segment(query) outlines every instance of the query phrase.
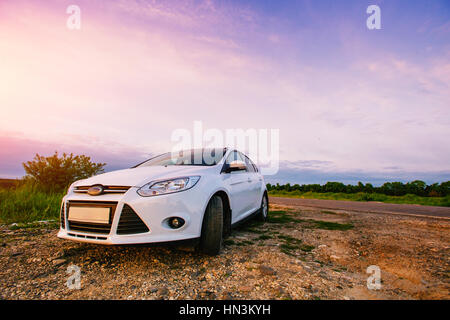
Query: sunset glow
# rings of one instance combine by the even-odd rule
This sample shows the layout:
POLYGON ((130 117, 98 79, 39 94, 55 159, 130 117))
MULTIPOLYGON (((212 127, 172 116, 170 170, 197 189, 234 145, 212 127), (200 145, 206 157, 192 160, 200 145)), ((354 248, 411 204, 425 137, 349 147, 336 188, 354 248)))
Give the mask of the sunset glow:
POLYGON ((450 4, 446 1, 375 1, 382 9, 382 30, 367 30, 366 25, 368 1, 305 1, 289 2, 235 1, 20 1, 0 1, 0 177, 19 177, 24 174, 21 164, 37 153, 82 152, 108 164, 110 169, 130 166, 153 154, 171 150, 171 131, 180 128, 192 129, 193 122, 200 119, 206 128, 275 128, 280 129, 280 157, 282 165, 279 181, 322 182, 333 176, 375 181, 380 177, 406 180, 416 176, 428 181, 450 179, 450 162, 450 4), (81 30, 68 30, 66 7, 76 3, 81 9, 81 30))

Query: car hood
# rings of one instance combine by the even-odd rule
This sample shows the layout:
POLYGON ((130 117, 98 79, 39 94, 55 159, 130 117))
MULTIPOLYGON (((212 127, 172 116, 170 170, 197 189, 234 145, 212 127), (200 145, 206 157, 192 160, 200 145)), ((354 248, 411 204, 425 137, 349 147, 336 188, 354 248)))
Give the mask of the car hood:
POLYGON ((130 186, 140 187, 153 180, 169 179, 179 177, 194 175, 201 175, 216 169, 215 167, 209 166, 149 166, 147 167, 143 167, 126 169, 108 172, 75 182, 74 186, 89 186, 97 184, 105 185, 130 186))

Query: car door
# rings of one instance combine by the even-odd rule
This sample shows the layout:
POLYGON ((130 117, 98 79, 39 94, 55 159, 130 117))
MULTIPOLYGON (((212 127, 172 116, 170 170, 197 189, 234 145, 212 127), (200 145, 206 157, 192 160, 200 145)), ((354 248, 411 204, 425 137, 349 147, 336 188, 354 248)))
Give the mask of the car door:
MULTIPOLYGON (((232 223, 239 221, 243 217, 251 210, 252 204, 252 191, 249 187, 249 175, 247 170, 236 171, 227 173, 226 172, 222 172, 223 181, 229 191, 232 213, 232 223)), ((227 158, 224 165, 224 169, 229 164, 234 161, 240 161, 245 162, 237 151, 232 151, 227 158)))
POLYGON ((251 204, 251 208, 252 212, 260 208, 262 199, 262 195, 261 193, 263 181, 262 177, 258 170, 256 166, 246 155, 242 155, 245 161, 247 167, 248 177, 248 181, 250 190, 251 204))

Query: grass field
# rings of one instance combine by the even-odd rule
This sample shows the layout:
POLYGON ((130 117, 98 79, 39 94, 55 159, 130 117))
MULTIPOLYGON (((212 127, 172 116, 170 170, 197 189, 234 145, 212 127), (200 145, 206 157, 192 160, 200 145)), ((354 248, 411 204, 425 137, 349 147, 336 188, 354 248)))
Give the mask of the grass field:
POLYGON ((409 194, 402 196, 391 196, 375 193, 355 193, 351 194, 343 193, 318 193, 314 192, 286 191, 270 191, 269 196, 294 198, 315 199, 335 200, 356 201, 373 201, 389 203, 404 204, 414 204, 434 206, 439 206, 450 207, 450 196, 442 197, 422 197, 415 195, 409 194))
MULTIPOLYGON (((32 222, 42 220, 49 220, 58 219, 61 201, 64 193, 45 193, 30 185, 24 185, 18 186, 8 180, 8 187, 0 187, 0 224, 21 223, 32 222)), ((325 199, 336 200, 359 201, 376 201, 389 203, 408 204, 414 204, 450 207, 450 196, 444 197, 422 197, 414 195, 396 196, 390 196, 374 193, 358 193, 354 194, 338 193, 316 193, 310 192, 302 193, 298 191, 289 192, 285 191, 270 191, 269 195, 273 196, 312 199, 325 199)))
POLYGON ((10 188, 6 189, 0 188, 0 223, 2 224, 32 222, 34 221, 58 219, 61 201, 64 193, 56 194, 47 194, 39 191, 32 186, 25 185, 15 188, 10 188))

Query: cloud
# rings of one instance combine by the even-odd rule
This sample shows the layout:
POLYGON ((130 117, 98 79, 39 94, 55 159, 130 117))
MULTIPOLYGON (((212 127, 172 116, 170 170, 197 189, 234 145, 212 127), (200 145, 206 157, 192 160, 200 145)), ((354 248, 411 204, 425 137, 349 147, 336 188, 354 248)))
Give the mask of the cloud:
POLYGON ((365 29, 355 28, 357 20, 348 6, 332 6, 332 11, 320 10, 327 6, 317 2, 277 4, 277 10, 271 10, 270 5, 201 1, 136 1, 102 2, 80 1, 82 12, 82 28, 78 33, 65 29, 66 12, 60 2, 15 2, 1 3, 0 56, 0 126, 5 132, 18 131, 44 151, 43 145, 71 147, 92 150, 129 150, 131 159, 142 150, 151 150, 157 154, 171 149, 170 133, 179 128, 192 129, 193 121, 201 120, 205 128, 228 129, 280 129, 281 160, 289 161, 293 169, 318 169, 326 171, 381 172, 394 167, 403 172, 449 171, 450 150, 447 146, 450 125, 449 94, 450 72, 449 53, 444 51, 440 42, 411 39, 410 30, 367 34, 365 29), (398 45, 388 41, 394 32, 398 45), (421 48, 430 47, 434 49, 423 54, 421 48))
POLYGON ((59 154, 66 153, 83 154, 91 157, 92 161, 97 162, 108 163, 104 170, 109 171, 120 169, 128 168, 149 158, 155 154, 148 150, 140 150, 118 144, 111 140, 107 141, 94 138, 83 137, 83 141, 77 142, 66 140, 66 143, 60 141, 46 142, 31 139, 17 133, 14 134, 2 132, 0 136, 0 178, 13 178, 22 177, 25 173, 21 163, 32 160, 36 154, 46 156, 50 156, 57 150, 59 154), (96 139, 95 143, 82 143, 85 142, 94 142, 96 139))
POLYGON ((283 161, 280 163, 280 167, 283 167, 293 169, 322 169, 324 170, 332 168, 334 166, 333 162, 329 161, 315 160, 297 160, 295 161, 283 161))

